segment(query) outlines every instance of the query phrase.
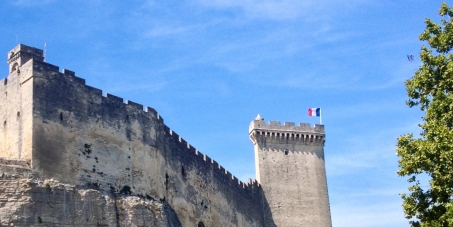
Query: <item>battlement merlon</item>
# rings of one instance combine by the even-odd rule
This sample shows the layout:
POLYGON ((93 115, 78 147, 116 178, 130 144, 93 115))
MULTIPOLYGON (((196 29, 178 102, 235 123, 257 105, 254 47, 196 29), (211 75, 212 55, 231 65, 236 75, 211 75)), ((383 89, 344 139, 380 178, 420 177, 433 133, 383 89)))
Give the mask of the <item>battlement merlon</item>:
POLYGON ((301 123, 297 127, 294 122, 285 122, 283 126, 279 121, 270 121, 268 125, 265 123, 263 118, 259 115, 250 123, 249 130, 250 135, 254 130, 273 132, 294 133, 314 134, 319 135, 324 135, 324 125, 315 124, 313 128, 307 123, 301 123))

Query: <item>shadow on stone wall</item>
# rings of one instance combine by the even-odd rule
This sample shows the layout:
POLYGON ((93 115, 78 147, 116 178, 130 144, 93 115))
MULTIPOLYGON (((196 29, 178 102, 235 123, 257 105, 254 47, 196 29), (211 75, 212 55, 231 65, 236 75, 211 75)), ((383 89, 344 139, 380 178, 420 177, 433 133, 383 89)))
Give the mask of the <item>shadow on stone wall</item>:
POLYGON ((263 215, 263 226, 266 227, 277 227, 277 226, 274 221, 273 218, 269 205, 269 204, 263 191, 261 191, 262 195, 262 199, 263 201, 262 205, 263 215))
POLYGON ((182 225, 176 213, 170 206, 166 205, 164 205, 164 211, 167 218, 168 223, 168 227, 182 227, 182 225))

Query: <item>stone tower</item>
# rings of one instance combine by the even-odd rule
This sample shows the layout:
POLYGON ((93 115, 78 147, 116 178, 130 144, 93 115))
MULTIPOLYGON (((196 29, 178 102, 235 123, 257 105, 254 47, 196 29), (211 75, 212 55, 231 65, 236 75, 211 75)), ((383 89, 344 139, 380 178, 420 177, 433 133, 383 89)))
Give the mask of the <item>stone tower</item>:
POLYGON ((8 53, 9 74, 10 73, 15 72, 21 66, 28 61, 28 60, 33 59, 37 61, 44 61, 43 50, 21 44, 19 44, 13 49, 8 53))
POLYGON ((293 123, 286 122, 283 126, 279 122, 271 121, 267 125, 259 114, 256 119, 251 122, 249 129, 250 138, 254 145, 256 168, 256 178, 261 185, 269 208, 265 212, 265 222, 268 226, 291 227, 309 226, 324 227, 331 227, 331 221, 326 179, 324 155, 324 148, 325 137, 323 125, 316 125, 312 129, 308 123, 297 126, 293 123))
POLYGON ((7 61, 9 65, 9 74, 7 78, 3 79, 0 85, 0 118, 2 122, 0 133, 0 158, 16 159, 31 160, 32 139, 33 133, 32 129, 33 117, 33 87, 32 80, 33 62, 38 61, 43 61, 43 51, 38 49, 20 44, 7 53, 7 61))

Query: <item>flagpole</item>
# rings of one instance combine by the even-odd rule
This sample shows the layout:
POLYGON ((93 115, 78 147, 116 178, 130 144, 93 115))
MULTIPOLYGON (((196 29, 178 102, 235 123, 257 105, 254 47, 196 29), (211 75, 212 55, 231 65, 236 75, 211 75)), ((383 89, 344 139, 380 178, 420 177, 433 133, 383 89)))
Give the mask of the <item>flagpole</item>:
POLYGON ((320 108, 320 125, 322 125, 322 108, 320 108))

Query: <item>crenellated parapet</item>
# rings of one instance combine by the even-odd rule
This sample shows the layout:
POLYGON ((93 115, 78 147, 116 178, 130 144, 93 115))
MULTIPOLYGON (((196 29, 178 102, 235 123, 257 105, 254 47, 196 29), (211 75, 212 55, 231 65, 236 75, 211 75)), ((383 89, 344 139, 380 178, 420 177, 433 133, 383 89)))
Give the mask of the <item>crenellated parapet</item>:
POLYGON ((286 122, 282 125, 279 121, 270 121, 269 124, 266 124, 263 118, 259 115, 250 123, 249 130, 249 135, 251 140, 255 144, 259 141, 275 142, 279 143, 283 142, 299 144, 316 145, 323 145, 325 141, 324 125, 315 124, 313 128, 307 123, 300 123, 297 127, 294 122, 286 122))
POLYGON ((64 69, 60 73, 58 67, 44 62, 37 63, 46 69, 43 70, 55 72, 55 79, 60 78, 74 83, 74 85, 81 86, 86 93, 89 94, 92 100, 101 99, 103 104, 101 105, 112 105, 116 108, 125 108, 128 115, 123 117, 133 116, 133 113, 140 113, 146 115, 150 115, 156 118, 158 122, 163 124, 164 136, 169 139, 175 146, 181 148, 176 150, 183 152, 183 156, 187 158, 185 161, 195 160, 195 163, 199 163, 203 166, 207 166, 214 171, 217 181, 238 189, 238 190, 243 192, 244 194, 252 196, 260 187, 259 183, 255 180, 250 180, 247 182, 243 182, 233 175, 216 161, 212 159, 207 155, 200 152, 174 131, 165 124, 163 118, 158 114, 156 110, 150 107, 145 107, 141 104, 107 93, 103 94, 102 90, 85 84, 85 80, 76 76, 76 73, 70 70, 64 69))
POLYGON ((217 177, 216 181, 222 182, 233 187, 236 187, 243 191, 243 193, 251 195, 261 186, 256 180, 249 179, 248 182, 243 182, 233 175, 216 161, 212 159, 207 155, 202 153, 191 145, 185 140, 175 132, 165 125, 164 130, 167 137, 172 141, 179 144, 180 148, 184 148, 180 150, 185 153, 187 158, 194 160, 198 160, 197 164, 198 163, 204 166, 208 166, 209 169, 212 169, 217 177))
POLYGON ((124 100, 123 98, 107 93, 103 94, 103 90, 87 85, 85 79, 77 76, 75 72, 67 69, 62 69, 60 73, 59 67, 42 61, 35 62, 35 67, 41 71, 52 72, 54 77, 47 79, 51 79, 69 81, 75 86, 79 86, 82 87, 82 91, 87 94, 89 94, 92 99, 97 99, 96 97, 102 100, 106 103, 114 105, 119 108, 123 108, 127 109, 130 113, 141 113, 147 115, 155 116, 155 117, 159 122, 163 123, 163 118, 159 115, 155 109, 129 100, 124 100))
POLYGON ((261 200, 261 187, 257 180, 251 180, 247 182, 240 180, 216 161, 200 152, 164 123, 163 119, 153 108, 104 92, 100 89, 86 85, 84 79, 77 77, 74 71, 63 69, 60 73, 60 68, 44 62, 33 61, 34 83, 45 88, 52 95, 57 91, 71 91, 52 100, 52 110, 46 104, 45 113, 41 115, 52 119, 42 119, 47 122, 54 121, 60 126, 69 128, 75 131, 83 131, 88 128, 95 137, 86 137, 80 144, 84 145, 82 149, 82 156, 76 156, 80 161, 81 167, 75 167, 70 171, 82 173, 79 181, 100 184, 104 189, 113 188, 118 192, 123 185, 129 185, 134 193, 148 193, 168 201, 179 196, 181 191, 180 187, 187 185, 198 187, 205 185, 220 194, 227 196, 229 202, 237 198, 237 204, 249 203, 249 205, 261 200), (71 121, 81 121, 74 125, 69 125, 71 121), (118 170, 111 170, 109 166, 117 166, 118 170), (72 129, 81 125, 86 128, 80 129, 72 129), (60 97, 77 97, 77 99, 68 99, 60 97), (55 100, 64 100, 56 104, 55 100), (109 163, 106 167, 102 163, 109 163), (87 149, 92 153, 88 154, 87 149), (149 188, 150 183, 153 187, 149 188))
MULTIPOLYGON (((90 116, 100 116, 114 112, 119 113, 107 119, 111 122, 126 122, 130 119, 139 118, 156 119, 156 121, 144 121, 142 122, 153 124, 162 124, 163 134, 175 148, 173 154, 180 152, 179 156, 184 157, 181 162, 195 163, 196 168, 200 169, 205 168, 213 171, 215 181, 220 182, 247 195, 251 195, 257 191, 260 186, 256 180, 250 180, 247 182, 243 182, 233 175, 216 161, 212 159, 208 156, 200 152, 165 124, 163 118, 158 114, 156 110, 150 107, 144 107, 144 105, 104 92, 100 89, 87 85, 85 79, 78 77, 74 71, 66 69, 61 69, 57 66, 44 62, 43 51, 39 49, 20 44, 8 53, 8 63, 11 65, 17 63, 13 71, 15 76, 20 73, 19 68, 28 61, 33 60, 32 67, 35 73, 32 77, 46 82, 41 84, 48 85, 51 80, 55 84, 64 84, 68 86, 64 90, 72 90, 77 94, 78 100, 82 103, 88 103, 94 107, 86 107, 92 109, 90 116)), ((49 113, 53 116, 59 116, 57 122, 62 122, 65 118, 73 113, 72 104, 67 107, 63 105, 56 108, 60 112, 55 114, 49 113)), ((140 125, 144 128, 149 128, 153 125, 140 125)), ((2 82, 7 85, 7 77, 2 82)), ((206 174, 203 170, 198 172, 206 174)), ((75 119, 85 119, 81 117, 75 119)), ((49 122, 46 118, 45 122, 49 122)), ((55 97, 56 99, 61 97, 55 97)))

